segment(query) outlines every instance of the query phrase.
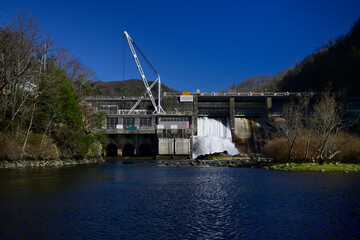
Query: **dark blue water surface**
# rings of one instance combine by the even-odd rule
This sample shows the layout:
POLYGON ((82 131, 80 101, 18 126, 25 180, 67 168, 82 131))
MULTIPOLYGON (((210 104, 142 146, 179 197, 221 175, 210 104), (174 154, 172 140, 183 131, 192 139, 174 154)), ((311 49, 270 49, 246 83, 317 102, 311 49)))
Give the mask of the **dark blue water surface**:
POLYGON ((165 167, 146 164, 130 164, 106 163, 106 164, 70 167, 0 170, 0 239, 7 239, 334 239, 356 239, 360 237, 360 174, 332 173, 303 173, 272 171, 260 169, 205 167, 165 167))

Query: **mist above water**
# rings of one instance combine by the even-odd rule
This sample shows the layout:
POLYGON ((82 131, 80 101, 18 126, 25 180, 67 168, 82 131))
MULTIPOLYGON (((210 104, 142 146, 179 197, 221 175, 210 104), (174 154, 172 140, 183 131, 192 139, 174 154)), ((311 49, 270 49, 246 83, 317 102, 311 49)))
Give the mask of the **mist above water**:
POLYGON ((199 117, 197 124, 197 136, 194 136, 193 155, 193 159, 200 155, 226 151, 231 155, 235 155, 240 152, 235 148, 235 145, 232 141, 232 139, 230 127, 229 120, 224 118, 215 118, 199 117))

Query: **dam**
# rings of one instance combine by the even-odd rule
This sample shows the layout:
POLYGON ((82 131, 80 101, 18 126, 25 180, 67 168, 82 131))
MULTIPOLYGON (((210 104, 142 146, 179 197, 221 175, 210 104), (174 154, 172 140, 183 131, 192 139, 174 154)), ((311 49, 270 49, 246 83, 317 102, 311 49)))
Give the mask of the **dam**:
POLYGON ((294 102, 305 95, 312 95, 308 93, 271 92, 251 93, 226 92, 218 93, 200 93, 199 89, 195 93, 185 92, 181 93, 173 92, 161 92, 161 82, 159 74, 128 33, 124 30, 124 40, 126 39, 145 88, 144 95, 135 97, 115 96, 117 97, 95 96, 84 97, 87 102, 95 111, 104 113, 106 117, 97 132, 106 135, 106 157, 151 157, 171 159, 175 158, 193 158, 199 155, 222 151, 226 151, 234 156, 239 152, 260 152, 268 136, 266 126, 268 117, 281 116, 283 104, 294 102), (138 57, 143 59, 152 72, 155 81, 149 82, 138 57), (157 98, 154 94, 152 88, 157 84, 157 98))
MULTIPOLYGON (((106 157, 151 157, 171 159, 176 157, 183 158, 192 158, 202 154, 225 151, 233 155, 239 152, 252 153, 259 153, 269 137, 271 132, 268 119, 273 118, 281 118, 283 114, 283 107, 290 103, 296 105, 301 98, 308 97, 310 109, 315 101, 321 97, 320 93, 288 92, 242 92, 200 93, 200 89, 194 93, 162 92, 160 75, 126 31, 124 31, 124 40, 126 39, 145 88, 144 94, 136 97, 115 96, 89 96, 84 99, 94 111, 105 113, 105 118, 96 132, 106 135, 106 157), (138 57, 141 57, 153 73, 154 81, 150 82, 147 78, 138 57), (157 97, 153 95, 156 91, 151 88, 157 85, 157 97)), ((357 116, 359 105, 353 109, 352 115, 357 116)))
POLYGON ((143 97, 136 109, 130 112, 131 107, 137 102, 138 97, 121 97, 89 96, 84 99, 98 112, 103 112, 106 116, 97 132, 106 135, 106 156, 113 157, 136 157, 176 158, 191 158, 201 154, 227 150, 231 154, 235 154, 239 151, 247 153, 254 152, 260 152, 268 136, 266 125, 268 117, 281 117, 283 106, 288 103, 298 101, 299 97, 311 95, 312 99, 316 99, 316 94, 306 93, 237 93, 233 92, 213 93, 168 93, 164 92, 160 102, 164 112, 160 114, 154 114, 154 105, 149 98, 143 97))

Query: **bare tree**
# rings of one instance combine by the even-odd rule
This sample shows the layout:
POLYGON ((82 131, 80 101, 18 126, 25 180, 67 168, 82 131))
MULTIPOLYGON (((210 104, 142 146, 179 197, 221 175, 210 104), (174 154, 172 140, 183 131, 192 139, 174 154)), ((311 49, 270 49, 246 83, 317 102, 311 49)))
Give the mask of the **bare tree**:
POLYGON ((307 160, 309 156, 310 147, 311 139, 313 135, 313 131, 314 132, 312 128, 310 112, 310 99, 308 96, 304 96, 299 99, 299 105, 302 110, 301 120, 303 125, 303 134, 305 134, 306 138, 306 142, 305 151, 304 155, 303 160, 307 160))
POLYGON ((27 9, 19 12, 9 25, 0 29, 0 40, 1 44, 0 51, 0 70, 1 88, 4 92, 1 95, 1 102, 2 120, 7 119, 6 127, 3 129, 5 133, 9 128, 17 130, 25 127, 26 129, 23 139, 24 140, 22 149, 24 153, 26 147, 28 138, 30 134, 33 123, 37 100, 41 93, 38 88, 42 81, 46 80, 45 74, 46 64, 46 55, 51 46, 50 38, 46 36, 42 38, 35 18, 27 9), (27 125, 20 127, 25 123, 27 125))
POLYGON ((0 50, 0 77, 2 80, 1 88, 5 91, 1 98, 3 115, 9 114, 11 121, 10 119, 9 125, 24 110, 31 91, 35 85, 35 74, 39 69, 38 67, 39 63, 38 59, 39 55, 39 33, 36 20, 29 12, 21 10, 9 25, 1 29, 0 36, 1 47, 0 50))
POLYGON ((29 135, 30 135, 31 129, 33 125, 34 118, 36 107, 38 97, 47 89, 40 90, 38 89, 42 81, 47 81, 49 77, 49 76, 46 75, 46 62, 47 54, 51 45, 50 44, 50 38, 47 37, 42 40, 39 48, 37 54, 40 54, 40 58, 38 58, 40 61, 39 68, 37 76, 34 77, 34 85, 35 83, 37 89, 33 92, 31 96, 32 96, 31 102, 32 102, 30 109, 29 123, 24 137, 24 141, 22 149, 23 152, 25 152, 26 147, 29 135))
POLYGON ((287 143, 288 157, 289 160, 295 159, 297 158, 296 154, 293 150, 296 141, 303 131, 304 127, 302 120, 303 118, 303 107, 301 104, 297 104, 292 102, 283 106, 282 117, 275 120, 272 124, 276 128, 276 132, 279 137, 284 137, 287 143))
POLYGON ((345 141, 340 141, 334 137, 338 136, 341 132, 345 125, 343 119, 344 114, 345 110, 342 104, 336 101, 335 97, 331 95, 329 90, 323 92, 322 98, 319 102, 314 105, 314 115, 312 120, 315 133, 319 135, 320 139, 315 145, 317 153, 315 159, 321 163, 327 160, 331 160, 334 156, 340 152, 340 148, 347 142, 345 141))
POLYGON ((73 55, 68 49, 62 48, 58 48, 56 52, 57 54, 56 58, 58 66, 66 72, 67 76, 71 82, 74 89, 77 94, 82 97, 87 92, 83 90, 88 88, 90 82, 97 80, 97 77, 93 70, 87 66, 78 58, 73 55))
POLYGON ((84 117, 85 107, 81 108, 78 97, 92 86, 89 81, 95 79, 93 71, 76 58, 67 50, 53 52, 47 62, 47 53, 53 50, 50 39, 41 34, 37 25, 36 20, 27 10, 19 12, 12 22, 5 26, 0 25, 0 132, 5 135, 4 139, 14 138, 16 144, 22 145, 22 154, 27 153, 29 138, 32 132, 43 135, 40 145, 40 151, 44 143, 47 134, 65 149, 73 150, 78 154, 87 148, 89 141, 85 145, 74 143, 78 141, 83 141, 91 136, 96 116, 89 113, 84 117), (78 139, 67 138, 68 134, 76 132, 82 136, 78 139), (64 131, 58 135, 57 130, 64 131), (70 104, 60 104, 66 101, 70 104))

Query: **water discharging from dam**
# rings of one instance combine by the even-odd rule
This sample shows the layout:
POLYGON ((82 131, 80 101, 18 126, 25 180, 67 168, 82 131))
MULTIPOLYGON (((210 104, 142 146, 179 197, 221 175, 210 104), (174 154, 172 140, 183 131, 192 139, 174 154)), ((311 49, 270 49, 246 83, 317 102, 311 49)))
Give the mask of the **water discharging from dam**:
POLYGON ((235 155, 239 153, 232 141, 229 119, 223 118, 215 118, 199 117, 197 123, 197 136, 194 136, 193 151, 193 159, 200 155, 226 151, 231 155, 235 155))

